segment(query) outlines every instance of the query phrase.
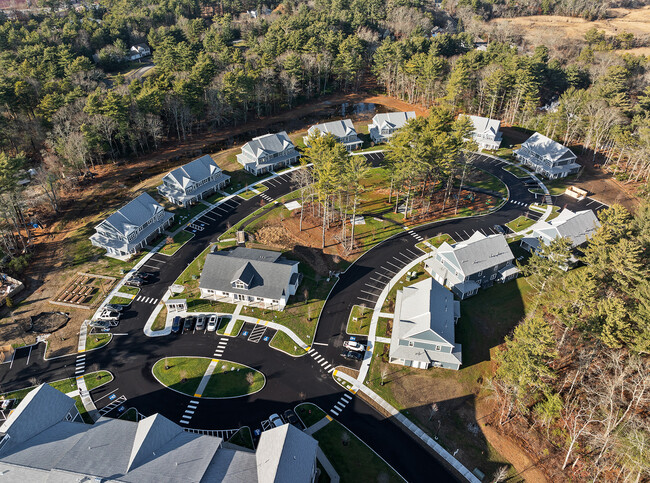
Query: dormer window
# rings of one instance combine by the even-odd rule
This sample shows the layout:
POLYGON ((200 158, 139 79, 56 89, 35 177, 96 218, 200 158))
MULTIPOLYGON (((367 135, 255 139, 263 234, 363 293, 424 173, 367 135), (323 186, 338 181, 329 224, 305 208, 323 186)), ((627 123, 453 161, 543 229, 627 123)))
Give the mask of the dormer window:
POLYGON ((248 284, 240 280, 234 280, 236 281, 232 282, 233 287, 239 289, 248 290, 248 284))

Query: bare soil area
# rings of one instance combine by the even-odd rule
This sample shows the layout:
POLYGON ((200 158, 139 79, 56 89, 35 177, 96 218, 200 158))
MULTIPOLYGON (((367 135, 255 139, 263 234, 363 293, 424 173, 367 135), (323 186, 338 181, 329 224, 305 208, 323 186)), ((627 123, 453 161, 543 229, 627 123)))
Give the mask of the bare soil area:
POLYGON ((624 32, 629 32, 638 37, 645 37, 650 36, 650 5, 637 9, 629 9, 619 8, 609 10, 610 18, 593 21, 589 21, 581 18, 549 15, 543 15, 513 18, 493 19, 492 23, 506 23, 512 30, 522 32, 526 41, 532 45, 538 45, 543 44, 552 45, 559 39, 583 39, 586 32, 594 27, 600 30, 604 30, 607 35, 614 36, 624 32))

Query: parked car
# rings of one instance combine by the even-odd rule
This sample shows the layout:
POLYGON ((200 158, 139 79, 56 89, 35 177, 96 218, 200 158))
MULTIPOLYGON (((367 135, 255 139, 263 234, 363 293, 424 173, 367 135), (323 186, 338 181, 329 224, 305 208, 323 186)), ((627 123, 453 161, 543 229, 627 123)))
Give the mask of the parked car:
POLYGON ((183 332, 187 332, 192 330, 194 329, 195 319, 194 317, 187 317, 184 322, 183 327, 183 332))
POLYGON ((122 312, 125 308, 126 307, 125 305, 113 304, 108 304, 104 307, 107 309, 113 311, 122 312))
POLYGON ((216 315, 212 315, 209 319, 207 325, 207 331, 211 332, 216 331, 218 324, 219 319, 216 315))
POLYGON ((100 314, 98 315, 97 320, 119 320, 121 314, 119 312, 104 308, 106 309, 102 310, 100 314))
POLYGON ((347 359, 360 361, 363 360, 363 353, 349 350, 342 353, 341 356, 347 359))
POLYGON ((179 316, 175 316, 173 321, 171 331, 172 333, 177 334, 180 332, 183 325, 184 319, 179 316))
POLYGON ((501 234, 505 234, 506 232, 506 231, 502 225, 496 224, 493 227, 494 230, 501 234))
POLYGON ((206 322, 206 318, 208 317, 202 316, 198 316, 196 324, 196 330, 205 330, 206 322))
POLYGON ((124 282, 124 285, 136 287, 141 287, 144 283, 145 282, 141 279, 136 277, 131 277, 133 278, 130 278, 124 282))
POLYGON ((364 352, 366 347, 358 342, 349 340, 350 341, 344 341, 343 344, 344 348, 349 349, 347 350, 355 351, 364 352))
POLYGON ((289 409, 283 413, 284 420, 288 423, 292 425, 301 430, 305 429, 304 428, 304 427, 300 420, 297 416, 293 410, 289 409))
POLYGON ((147 280, 155 277, 155 273, 149 272, 137 272, 136 277, 141 278, 139 279, 147 280))
POLYGON ((284 422, 278 414, 274 413, 269 418, 269 420, 274 427, 279 427, 286 423, 284 423, 284 422))

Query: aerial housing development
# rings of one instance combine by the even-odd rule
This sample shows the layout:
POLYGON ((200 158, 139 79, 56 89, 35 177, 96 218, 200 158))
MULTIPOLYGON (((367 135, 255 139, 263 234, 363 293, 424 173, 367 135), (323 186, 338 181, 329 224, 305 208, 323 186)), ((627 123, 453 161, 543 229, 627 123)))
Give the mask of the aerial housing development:
POLYGON ((265 483, 418 483, 577 482, 650 483, 650 6, 646 0, 396 1, 392 0, 237 2, 179 1, 78 2, 3 0, 0 9, 0 482, 265 483))

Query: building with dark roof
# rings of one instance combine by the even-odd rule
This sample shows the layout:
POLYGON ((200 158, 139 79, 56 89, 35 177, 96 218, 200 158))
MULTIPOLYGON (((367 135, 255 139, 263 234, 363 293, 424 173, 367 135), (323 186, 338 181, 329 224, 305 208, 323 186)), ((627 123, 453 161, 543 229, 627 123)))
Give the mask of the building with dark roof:
POLYGON ((111 215, 94 228, 96 232, 90 238, 92 245, 106 249, 107 255, 116 258, 127 257, 136 253, 171 225, 174 215, 168 212, 147 193, 143 193, 111 215))
POLYGON ((230 176, 226 175, 216 163, 210 155, 204 155, 183 166, 177 168, 171 171, 162 178, 162 184, 158 188, 158 192, 172 203, 185 207, 195 203, 209 196, 225 186, 230 181, 230 176))
POLYGON ((229 251, 218 251, 208 254, 201 275, 199 287, 201 294, 201 298, 232 303, 240 303, 245 305, 283 310, 290 296, 294 295, 301 280, 301 275, 298 270, 299 262, 284 259, 279 252, 239 247, 229 251))
POLYGON ((288 424, 263 432, 256 451, 225 443, 222 438, 188 432, 178 425, 158 414, 143 419, 137 422, 101 417, 93 426, 73 420, 76 413, 74 400, 48 385, 42 385, 30 392, 0 428, 0 473, 6 481, 21 481, 27 483, 98 481, 106 482, 157 483, 217 482, 278 483, 283 482, 312 483, 316 475, 316 458, 318 443, 310 436, 288 424))

